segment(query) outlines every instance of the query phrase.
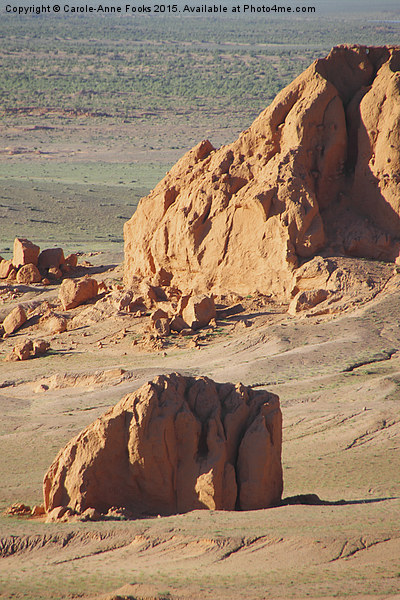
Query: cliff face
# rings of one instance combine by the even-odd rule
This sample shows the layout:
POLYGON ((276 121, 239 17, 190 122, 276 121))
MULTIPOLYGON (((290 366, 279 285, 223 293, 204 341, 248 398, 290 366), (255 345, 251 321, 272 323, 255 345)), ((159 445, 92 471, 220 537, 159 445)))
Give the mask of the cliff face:
POLYGON ((203 141, 181 158, 166 176, 147 197, 142 199, 134 215, 125 225, 125 283, 128 287, 136 276, 155 278, 161 273, 183 291, 202 291, 250 293, 256 290, 286 298, 292 285, 294 271, 302 259, 310 257, 328 245, 335 245, 338 251, 378 258, 395 258, 393 239, 400 236, 400 47, 343 47, 334 48, 327 57, 316 61, 276 97, 274 101, 234 143, 215 150, 209 141, 203 141))

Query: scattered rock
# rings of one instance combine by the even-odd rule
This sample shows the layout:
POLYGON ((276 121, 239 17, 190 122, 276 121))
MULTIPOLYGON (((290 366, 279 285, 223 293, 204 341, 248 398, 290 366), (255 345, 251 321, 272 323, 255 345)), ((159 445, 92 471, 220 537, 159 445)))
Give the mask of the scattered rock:
POLYGON ((190 328, 183 328, 185 329, 181 329, 180 332, 179 332, 181 336, 190 336, 194 334, 194 330, 190 328))
POLYGON ((115 301, 115 305, 118 311, 122 311, 132 313, 139 311, 144 312, 147 310, 146 302, 142 295, 135 294, 131 289, 121 294, 120 292, 114 293, 115 301))
POLYGON ((25 238, 15 238, 14 242, 13 257, 12 262, 15 267, 18 268, 24 265, 31 264, 38 266, 38 259, 40 251, 40 247, 25 238))
POLYGON ((5 333, 5 335, 9 335, 13 333, 17 330, 26 322, 27 318, 26 312, 22 305, 17 305, 8 315, 3 322, 3 326, 5 333))
POLYGON ((5 358, 9 360, 13 360, 22 361, 27 360, 34 355, 34 349, 32 340, 26 340, 22 342, 13 347, 12 353, 5 358))
POLYGON ((189 298, 186 306, 182 312, 182 318, 189 326, 191 328, 195 330, 208 325, 211 319, 216 318, 216 310, 213 297, 202 295, 196 295, 189 298))
POLYGON ((46 523, 57 522, 67 522, 73 519, 76 515, 76 511, 67 506, 68 507, 59 506, 50 511, 47 511, 47 515, 45 521, 46 523))
POLYGON ((324 289, 313 290, 301 291, 294 297, 289 306, 288 310, 289 314, 294 315, 300 311, 304 310, 308 310, 314 307, 324 301, 328 298, 329 294, 328 290, 324 289))
POLYGON ((40 505, 36 505, 32 508, 31 515, 33 517, 38 517, 42 516, 46 514, 45 512, 44 505, 42 504, 40 505))
POLYGON ((46 270, 51 268, 55 268, 59 269, 60 266, 65 263, 64 253, 62 248, 51 248, 43 250, 39 255, 38 260, 38 265, 39 269, 46 270))
POLYGON ((49 386, 45 384, 40 384, 33 388, 34 393, 41 393, 45 392, 49 390, 49 386))
POLYGON ((10 516, 26 516, 31 514, 31 509, 29 506, 22 503, 15 503, 9 507, 5 510, 4 514, 10 516))
POLYGON ((155 322, 156 321, 159 319, 168 319, 168 315, 169 316, 167 312, 160 308, 159 308, 155 310, 150 316, 151 321, 155 322))
POLYGON ((104 281, 100 281, 98 284, 98 294, 108 293, 109 291, 109 289, 107 285, 104 281))
POLYGON ((142 281, 140 285, 140 293, 144 298, 146 302, 149 301, 151 305, 156 302, 164 301, 168 300, 165 292, 162 287, 158 286, 151 285, 145 281, 142 281))
POLYGON ((48 274, 48 278, 51 279, 59 280, 60 279, 63 277, 63 273, 61 269, 57 267, 50 267, 47 272, 48 274))
POLYGON ((265 508, 279 503, 282 491, 281 444, 282 426, 278 397, 265 391, 257 391, 238 384, 218 384, 205 377, 186 377, 176 374, 158 377, 123 399, 73 439, 57 456, 44 478, 44 495, 46 511, 52 516, 55 510, 63 516, 62 507, 82 513, 88 508, 94 508, 102 514, 117 506, 130 510, 134 516, 175 514, 200 508, 242 510, 265 508))
POLYGON ((65 259, 65 264, 71 267, 71 268, 75 268, 76 267, 78 262, 78 258, 77 254, 73 254, 75 253, 68 255, 65 259))
POLYGON ((53 334, 62 333, 67 330, 67 320, 65 317, 53 313, 49 316, 41 319, 39 323, 44 324, 45 328, 48 333, 53 334))
POLYGON ((24 361, 33 358, 42 356, 48 351, 50 347, 50 343, 44 340, 40 340, 40 339, 33 341, 31 339, 27 339, 14 346, 12 350, 4 359, 9 362, 18 361, 24 361))
POLYGON ((61 285, 58 297, 64 310, 69 310, 74 308, 97 296, 98 288, 98 284, 96 280, 91 278, 85 278, 80 280, 64 279, 61 285))
POLYGON ((15 282, 17 277, 17 270, 14 268, 13 267, 10 271, 8 276, 7 279, 8 282, 15 282))
POLYGON ((26 264, 21 267, 18 271, 16 275, 16 279, 17 283, 26 284, 38 283, 42 281, 42 277, 37 267, 33 264, 26 264))
POLYGON ((173 331, 178 332, 178 333, 185 329, 188 329, 188 324, 184 321, 182 317, 178 316, 176 316, 171 319, 170 324, 170 330, 173 331))
POLYGON ((127 520, 132 518, 133 517, 132 513, 128 510, 124 508, 118 507, 111 507, 107 512, 106 516, 108 519, 119 520, 127 520))
POLYGON ((4 279, 8 278, 10 274, 13 269, 13 266, 12 261, 8 260, 2 260, 0 263, 0 279, 4 279))
POLYGON ((243 328, 247 328, 252 326, 253 322, 251 320, 247 319, 240 319, 237 323, 237 325, 243 328))
POLYGON ((102 515, 95 509, 93 508, 88 508, 79 516, 79 520, 83 522, 90 521, 98 521, 102 519, 102 515))
POLYGON ((166 337, 170 335, 170 327, 169 320, 166 318, 159 318, 154 320, 152 319, 151 321, 152 325, 152 329, 156 332, 158 336, 162 337, 166 337))
POLYGON ((34 356, 37 357, 43 356, 50 348, 50 344, 47 340, 38 339, 34 341, 33 346, 34 356))

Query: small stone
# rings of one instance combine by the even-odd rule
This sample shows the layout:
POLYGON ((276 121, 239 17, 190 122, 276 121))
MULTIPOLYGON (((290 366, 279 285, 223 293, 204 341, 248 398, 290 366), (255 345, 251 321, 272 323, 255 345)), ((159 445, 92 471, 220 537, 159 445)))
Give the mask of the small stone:
POLYGON ((188 325, 183 319, 183 318, 177 315, 170 321, 170 327, 171 331, 180 332, 185 329, 188 329, 188 325))
POLYGON ((152 326, 155 332, 161 337, 166 337, 170 335, 170 329, 169 322, 167 318, 160 318, 152 322, 152 326))
POLYGON ((150 316, 150 319, 154 322, 158 320, 159 319, 168 319, 168 313, 162 309, 159 308, 153 312, 150 316))
POLYGON ((16 359, 22 361, 30 359, 34 356, 34 346, 32 340, 28 339, 18 344, 14 347, 12 353, 18 358, 16 359))
POLYGON ((50 343, 42 339, 38 339, 34 341, 33 346, 34 356, 37 357, 44 355, 50 348, 50 343))
POLYGON ((12 261, 6 260, 2 260, 0 263, 0 279, 4 279, 8 278, 10 274, 13 269, 13 266, 12 261))
POLYGON ((17 305, 6 317, 3 322, 3 326, 5 334, 9 335, 13 333, 17 330, 26 322, 27 318, 26 312, 22 305, 17 305))
POLYGON ((45 384, 40 384, 33 389, 34 393, 41 393, 45 392, 49 390, 49 386, 45 384))
POLYGON ((51 334, 62 333, 67 330, 67 319, 61 315, 57 315, 53 313, 50 317, 44 320, 45 330, 51 334))
POLYGON ((180 330, 180 335, 183 336, 189 336, 194 334, 194 331, 192 329, 188 328, 180 330))
POLYGON ((45 514, 45 510, 43 504, 39 505, 35 505, 32 509, 31 514, 33 517, 37 517, 42 516, 45 514))
POLYGON ((78 258, 77 254, 72 253, 65 258, 65 263, 63 263, 73 268, 76 267, 78 262, 78 258))
POLYGON ((48 270, 48 277, 51 279, 57 279, 55 280, 61 279, 63 275, 62 270, 58 267, 50 267, 48 270))
POLYGON ((101 515, 96 509, 92 508, 87 508, 79 517, 79 521, 85 522, 88 521, 97 521, 101 520, 102 516, 101 515))

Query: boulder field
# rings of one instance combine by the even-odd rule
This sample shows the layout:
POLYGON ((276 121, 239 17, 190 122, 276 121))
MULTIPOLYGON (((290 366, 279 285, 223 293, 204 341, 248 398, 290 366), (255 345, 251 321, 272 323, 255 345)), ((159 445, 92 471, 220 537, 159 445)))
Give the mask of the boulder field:
POLYGON ((338 46, 327 57, 317 60, 278 95, 272 103, 235 142, 217 149, 207 140, 201 142, 181 158, 149 195, 141 200, 135 213, 124 227, 125 251, 124 282, 128 287, 138 278, 150 278, 157 285, 165 281, 187 293, 224 293, 233 291, 244 295, 258 291, 286 300, 290 298, 295 271, 305 261, 319 253, 333 253, 394 261, 400 248, 400 47, 338 46))
POLYGON ((175 373, 158 377, 127 396, 68 443, 55 460, 44 477, 44 506, 47 513, 65 514, 58 507, 69 508, 71 514, 81 514, 91 508, 105 515, 112 509, 127 509, 132 516, 151 515, 167 515, 205 508, 211 509, 246 510, 265 508, 280 502, 283 488, 281 457, 282 419, 278 397, 265 391, 256 391, 240 384, 216 383, 206 377, 187 377, 175 373))

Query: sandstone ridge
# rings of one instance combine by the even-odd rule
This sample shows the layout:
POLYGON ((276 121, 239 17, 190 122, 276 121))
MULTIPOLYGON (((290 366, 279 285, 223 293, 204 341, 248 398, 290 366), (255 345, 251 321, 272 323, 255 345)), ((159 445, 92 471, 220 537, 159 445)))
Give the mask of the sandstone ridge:
POLYGON ((60 507, 68 507, 73 512, 82 514, 90 508, 104 514, 111 509, 126 509, 134 516, 159 514, 164 515, 179 513, 201 508, 230 510, 237 509, 247 510, 265 508, 280 502, 283 487, 282 478, 281 455, 282 420, 278 397, 265 391, 256 391, 239 384, 219 384, 205 377, 187 377, 174 373, 166 376, 159 376, 122 400, 78 435, 59 454, 44 477, 44 506, 48 513, 60 507))
POLYGON ((216 150, 209 141, 203 141, 182 157, 148 196, 142 199, 134 215, 125 225, 125 285, 130 286, 136 277, 153 279, 157 284, 162 279, 186 293, 211 291, 221 293, 232 291, 247 295, 257 290, 287 300, 292 292, 294 271, 306 260, 320 252, 394 260, 398 253, 400 233, 400 125, 400 47, 339 46, 334 48, 326 58, 317 60, 278 95, 273 102, 236 141, 216 150))

